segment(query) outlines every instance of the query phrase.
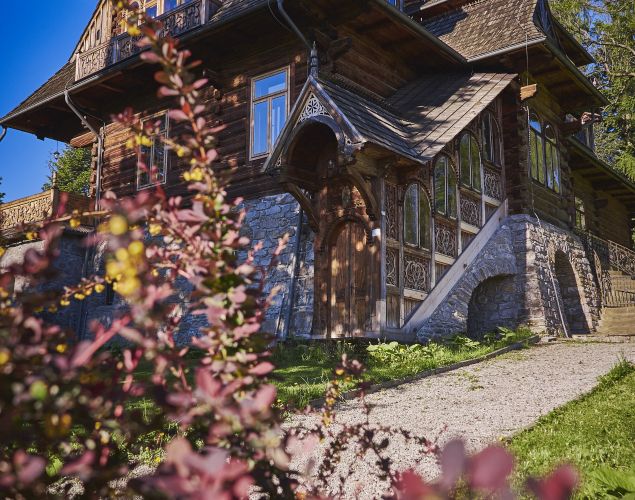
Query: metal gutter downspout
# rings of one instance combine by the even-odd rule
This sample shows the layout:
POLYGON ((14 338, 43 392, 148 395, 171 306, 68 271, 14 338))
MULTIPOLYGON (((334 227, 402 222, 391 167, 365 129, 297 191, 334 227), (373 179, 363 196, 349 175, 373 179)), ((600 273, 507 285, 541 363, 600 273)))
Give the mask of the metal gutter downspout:
POLYGON ((92 132, 96 136, 98 145, 96 173, 96 184, 95 205, 95 209, 99 211, 99 207, 101 195, 102 169, 104 145, 103 127, 101 132, 99 131, 92 126, 88 121, 86 115, 82 114, 81 112, 72 101, 70 97, 70 93, 67 88, 64 92, 65 101, 68 106, 80 120, 84 126, 92 132))
POLYGON ((298 214, 298 222, 296 230, 296 238, 293 256, 291 282, 288 297, 288 306, 286 309, 285 314, 284 327, 282 335, 282 340, 287 340, 289 335, 291 318, 291 314, 294 306, 296 291, 296 285, 300 262, 299 255, 302 236, 304 213, 302 208, 300 206, 298 214))
POLYGON ((317 47, 315 43, 311 44, 302 33, 286 11, 284 7, 284 0, 277 0, 277 6, 280 13, 286 22, 299 39, 306 45, 310 53, 309 62, 309 72, 310 76, 317 77, 319 68, 319 60, 317 51, 317 47))

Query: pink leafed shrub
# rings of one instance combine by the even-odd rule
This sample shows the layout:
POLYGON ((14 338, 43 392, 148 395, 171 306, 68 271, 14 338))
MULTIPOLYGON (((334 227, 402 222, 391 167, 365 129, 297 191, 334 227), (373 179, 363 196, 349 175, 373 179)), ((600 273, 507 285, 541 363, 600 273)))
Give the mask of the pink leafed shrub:
MULTIPOLYGON (((183 178, 189 182, 190 199, 168 198, 160 187, 120 201, 109 193, 101 202, 98 228, 85 244, 106 247, 105 275, 84 280, 60 295, 43 287, 52 277, 63 225, 55 218, 28 232, 44 242, 43 249, 27 251, 24 261, 0 273, 0 493, 7 498, 31 498, 47 496, 51 484, 66 476, 80 479, 86 498, 129 496, 134 492, 149 497, 224 499, 245 498, 256 490, 273 498, 319 497, 344 448, 355 445, 378 456, 378 475, 393 483, 395 499, 451 498, 460 488, 511 498, 508 480, 514 462, 503 449, 491 448, 469 458, 460 443, 452 442, 439 454, 444 476, 430 484, 411 472, 397 473, 385 453, 387 436, 396 432, 420 444, 423 453, 439 453, 435 444, 396 429, 375 429, 367 422, 339 431, 334 430, 335 404, 340 395, 340 380, 359 375, 362 365, 344 358, 328 391, 320 425, 314 429, 283 430, 281 413, 276 409, 276 391, 269 378, 274 368, 267 352, 268 339, 259 333, 268 299, 263 299, 262 269, 257 269, 251 256, 259 248, 251 248, 247 260, 237 261, 237 254, 251 244, 239 234, 244 215, 237 207, 240 200, 229 203, 214 173, 216 132, 201 94, 208 81, 196 77, 188 51, 179 49, 176 39, 158 37, 159 24, 137 12, 128 18, 131 36, 142 33, 143 60, 161 66, 155 77, 159 96, 174 103, 169 117, 183 128, 181 136, 164 140, 188 169, 183 178), (75 333, 50 324, 45 318, 73 302, 101 292, 111 285, 127 304, 110 324, 92 324, 92 339, 78 342, 75 333), (130 458, 148 435, 165 436, 168 428, 174 431, 160 443, 166 455, 152 475, 127 482, 132 466, 130 458), (292 453, 309 454, 321 439, 333 443, 310 479, 298 490, 301 474, 290 469, 292 453), (176 340, 184 314, 203 315, 207 324, 187 347, 176 340), (191 307, 183 311, 176 299, 176 280, 186 281, 192 290, 191 307), (151 398, 157 411, 144 414, 128 402, 142 398, 151 398), (12 285, 20 277, 28 277, 30 288, 15 292, 12 285), (148 375, 140 378, 140 366, 148 375)), ((550 477, 530 484, 539 499, 567 499, 576 483, 574 472, 562 468, 550 477)), ((133 131, 129 147, 140 153, 160 127, 128 109, 113 119, 133 131)), ((131 7, 123 0, 113 2, 118 10, 131 7)), ((80 214, 74 214, 69 224, 77 225, 80 214)), ((287 244, 282 239, 273 260, 287 244)))

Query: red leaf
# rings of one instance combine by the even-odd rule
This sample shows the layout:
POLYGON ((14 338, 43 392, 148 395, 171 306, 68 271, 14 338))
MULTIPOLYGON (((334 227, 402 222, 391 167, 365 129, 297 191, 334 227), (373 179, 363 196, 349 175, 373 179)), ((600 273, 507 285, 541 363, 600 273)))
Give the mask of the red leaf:
POLYGON ((502 447, 495 446, 491 446, 476 455, 470 458, 468 467, 469 471, 468 475, 469 483, 474 489, 481 489, 494 492, 501 490, 507 486, 509 476, 513 470, 514 460, 511 454, 502 447))
POLYGON ((442 477, 440 481, 441 486, 447 491, 453 489, 457 482, 465 473, 467 465, 467 458, 463 441, 459 440, 453 440, 446 445, 440 457, 440 463, 442 471, 442 477))
POLYGON ((255 367, 249 370, 249 374, 257 376, 265 376, 272 372, 276 368, 273 364, 269 362, 262 362, 255 367))
POLYGON ((563 465, 546 478, 541 480, 530 479, 528 482, 528 487, 537 496, 539 500, 565 500, 571 498, 574 490, 578 483, 578 475, 575 469, 571 466, 567 465, 563 465))

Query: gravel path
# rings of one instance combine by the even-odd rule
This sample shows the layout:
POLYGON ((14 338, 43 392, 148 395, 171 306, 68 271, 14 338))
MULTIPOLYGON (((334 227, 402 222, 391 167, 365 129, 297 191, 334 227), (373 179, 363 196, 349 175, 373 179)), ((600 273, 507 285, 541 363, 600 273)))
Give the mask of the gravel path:
MULTIPOLYGON (((589 391, 596 385, 598 377, 608 372, 622 355, 635 363, 635 343, 616 344, 602 343, 555 343, 511 353, 483 363, 425 379, 369 395, 366 400, 372 405, 371 422, 378 425, 398 427, 443 443, 457 437, 464 439, 471 451, 479 450, 503 437, 507 437, 532 424, 541 416, 589 391)), ((343 467, 337 473, 347 476, 346 498, 380 498, 386 486, 372 476, 372 457, 357 458, 350 452, 344 457, 344 463, 354 463, 353 474, 343 467)), ((433 478, 438 472, 434 458, 422 455, 414 446, 395 438, 388 450, 399 471, 413 468, 428 478, 433 478)), ((338 407, 337 421, 348 423, 360 422, 361 416, 359 401, 344 402, 338 407)), ((294 418, 289 425, 309 425, 316 420, 314 415, 294 418)), ((303 457, 295 465, 302 468, 309 457, 303 457)))

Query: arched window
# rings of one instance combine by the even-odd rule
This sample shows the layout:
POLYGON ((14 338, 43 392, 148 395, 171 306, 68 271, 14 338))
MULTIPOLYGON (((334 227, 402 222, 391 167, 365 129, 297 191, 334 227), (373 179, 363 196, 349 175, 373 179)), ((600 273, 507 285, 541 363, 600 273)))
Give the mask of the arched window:
POLYGON ((435 212, 449 217, 456 218, 457 214, 457 199, 456 186, 457 182, 456 175, 449 163, 447 156, 440 156, 435 165, 434 173, 435 205, 435 212))
POLYGON ((415 183, 408 186, 405 194, 404 203, 404 243, 426 249, 430 248, 431 235, 430 226, 430 206, 428 198, 423 188, 419 185, 415 183))
POLYGON ((547 124, 545 128, 544 147, 545 145, 545 158, 547 181, 547 186, 559 193, 561 188, 560 173, 560 162, 555 131, 551 125, 547 124))
POLYGON ((529 125, 530 135, 530 174, 533 179, 553 190, 559 194, 561 191, 561 180, 560 159, 555 130, 551 124, 543 124, 537 115, 533 111, 530 115, 529 125))
POLYGON ((484 159, 489 162, 497 165, 501 165, 501 145, 500 132, 497 123, 492 112, 486 111, 482 117, 481 130, 481 135, 483 154, 484 159))
POLYGON ((543 149, 542 126, 541 121, 535 113, 531 113, 529 122, 530 130, 530 169, 531 177, 543 184, 545 183, 544 161, 543 154, 543 149))
POLYGON ((478 191, 481 191, 481 158, 478 144, 475 137, 469 133, 464 133, 460 140, 459 155, 459 160, 461 176, 461 183, 478 191))

